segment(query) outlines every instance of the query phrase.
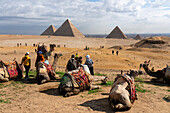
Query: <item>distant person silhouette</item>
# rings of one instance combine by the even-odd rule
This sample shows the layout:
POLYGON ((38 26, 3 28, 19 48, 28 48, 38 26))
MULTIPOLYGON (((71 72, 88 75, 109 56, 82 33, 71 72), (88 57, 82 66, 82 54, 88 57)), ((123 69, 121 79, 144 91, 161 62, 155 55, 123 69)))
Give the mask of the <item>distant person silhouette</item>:
POLYGON ((114 55, 114 50, 112 50, 112 55, 114 55))
POLYGON ((118 57, 119 52, 117 50, 116 53, 118 57))

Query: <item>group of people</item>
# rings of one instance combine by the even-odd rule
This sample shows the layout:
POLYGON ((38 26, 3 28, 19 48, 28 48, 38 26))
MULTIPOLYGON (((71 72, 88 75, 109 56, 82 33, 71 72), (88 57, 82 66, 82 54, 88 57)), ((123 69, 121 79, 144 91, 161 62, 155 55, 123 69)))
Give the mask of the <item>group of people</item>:
MULTIPOLYGON (((79 58, 77 52, 76 55, 71 55, 71 57, 68 62, 66 68, 66 73, 67 71, 71 71, 77 69, 78 69, 79 66, 83 64, 83 58, 80 56, 79 58)), ((26 72, 25 79, 29 79, 29 78, 28 74, 31 66, 31 59, 29 55, 29 52, 26 52, 25 56, 23 57, 21 61, 21 65, 24 65, 25 71, 26 72)), ((93 75, 94 75, 94 71, 93 66, 94 62, 93 61, 90 57, 90 55, 86 55, 86 60, 84 64, 87 65, 90 71, 90 74, 93 75)), ((42 62, 48 64, 49 64, 48 60, 45 59, 43 54, 42 51, 38 51, 37 56, 35 63, 35 67, 37 66, 38 62, 42 62)))
MULTIPOLYGON (((120 51, 116 51, 116 55, 118 56, 119 52, 120 51)), ((112 50, 112 54, 113 56, 115 51, 113 50, 112 50)))
MULTIPOLYGON (((80 56, 79 58, 77 52, 76 55, 71 55, 71 57, 68 62, 66 68, 66 72, 69 71, 70 71, 77 69, 81 64, 82 66, 83 58, 80 56)), ((93 65, 94 63, 92 59, 90 59, 90 55, 86 55, 86 58, 85 65, 87 65, 90 71, 91 75, 94 75, 93 65)))
MULTIPOLYGON (((17 47, 22 46, 22 43, 17 43, 17 47)), ((27 46, 27 43, 25 43, 25 46, 27 46)))

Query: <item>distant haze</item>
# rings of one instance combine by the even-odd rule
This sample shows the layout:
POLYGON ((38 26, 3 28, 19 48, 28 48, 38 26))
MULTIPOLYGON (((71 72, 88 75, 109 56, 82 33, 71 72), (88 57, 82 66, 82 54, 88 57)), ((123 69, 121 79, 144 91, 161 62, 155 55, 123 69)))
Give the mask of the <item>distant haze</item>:
POLYGON ((70 19, 73 24, 84 34, 108 34, 116 27, 114 26, 119 26, 122 31, 126 34, 130 33, 134 34, 147 33, 170 33, 170 0, 1 0, 0 5, 0 34, 12 34, 35 35, 39 35, 51 24, 58 28, 66 19, 70 19))

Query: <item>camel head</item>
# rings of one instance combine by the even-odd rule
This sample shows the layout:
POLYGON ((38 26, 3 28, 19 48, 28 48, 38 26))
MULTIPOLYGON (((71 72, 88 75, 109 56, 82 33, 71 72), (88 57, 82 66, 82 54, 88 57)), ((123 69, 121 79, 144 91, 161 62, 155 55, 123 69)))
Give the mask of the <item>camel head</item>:
POLYGON ((130 68, 130 76, 133 77, 137 76, 143 73, 139 70, 131 70, 130 68))
POLYGON ((63 55, 61 54, 63 53, 55 53, 54 58, 58 58, 63 55))
POLYGON ((54 44, 50 44, 50 51, 54 51, 54 48, 57 46, 54 44))
POLYGON ((143 67, 144 69, 148 68, 150 61, 151 60, 147 61, 146 61, 142 64, 140 64, 140 68, 143 67))

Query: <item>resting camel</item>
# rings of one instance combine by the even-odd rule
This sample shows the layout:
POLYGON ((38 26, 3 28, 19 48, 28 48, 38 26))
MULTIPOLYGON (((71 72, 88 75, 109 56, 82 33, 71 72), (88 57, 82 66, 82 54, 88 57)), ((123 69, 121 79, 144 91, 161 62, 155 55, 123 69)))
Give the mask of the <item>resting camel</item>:
MULTIPOLYGON (((58 79, 60 78, 56 75, 55 71, 57 66, 57 62, 59 57, 63 55, 61 54, 55 53, 54 58, 54 60, 52 66, 49 64, 47 64, 43 62, 38 62, 36 66, 36 69, 37 73, 36 78, 39 84, 40 83, 44 83, 53 79, 58 79)), ((54 44, 50 44, 50 49, 48 53, 45 45, 43 45, 38 47, 38 51, 42 51, 45 58, 45 60, 49 60, 49 55, 50 57, 54 49, 55 46, 56 48, 56 45, 54 44)))
POLYGON ((167 64, 167 67, 161 70, 155 71, 151 71, 148 66, 149 66, 150 61, 145 61, 145 63, 144 64, 140 64, 140 67, 143 67, 146 73, 151 76, 157 78, 156 82, 157 80, 157 82, 166 83, 170 84, 170 68, 167 64))
POLYGON ((99 89, 100 87, 96 85, 91 84, 96 81, 103 81, 101 82, 106 83, 107 79, 107 77, 105 76, 95 76, 88 74, 90 73, 89 69, 87 65, 83 65, 81 64, 78 68, 78 69, 71 71, 68 72, 64 74, 61 80, 60 84, 58 88, 59 92, 65 97, 68 97, 72 95, 76 95, 79 94, 80 91, 96 89, 99 89))
POLYGON ((135 100, 137 100, 137 97, 134 84, 134 77, 138 75, 139 73, 139 72, 134 70, 130 70, 130 74, 126 74, 122 75, 124 74, 118 75, 115 79, 115 81, 110 91, 109 98, 108 100, 110 105, 115 109, 130 109, 135 100))
POLYGON ((7 82, 12 79, 21 79, 23 77, 21 68, 20 67, 17 62, 16 60, 15 62, 15 58, 13 62, 5 63, 1 60, 0 61, 0 82, 7 82))

